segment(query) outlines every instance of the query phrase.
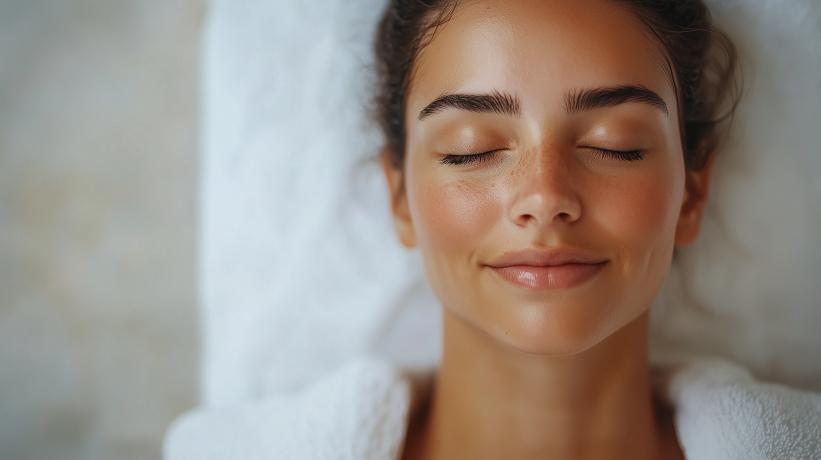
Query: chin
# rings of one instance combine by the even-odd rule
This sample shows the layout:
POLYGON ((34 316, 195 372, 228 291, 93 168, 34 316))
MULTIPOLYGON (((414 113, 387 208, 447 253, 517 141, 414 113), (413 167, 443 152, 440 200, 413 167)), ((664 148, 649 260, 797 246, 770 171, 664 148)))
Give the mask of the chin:
POLYGON ((530 304, 507 309, 505 313, 506 318, 501 322, 495 321, 484 329, 498 340, 519 351, 532 354, 547 355, 569 355, 582 352, 596 345, 614 332, 611 327, 614 323, 612 316, 602 314, 601 308, 593 313, 578 305, 534 305, 530 304))

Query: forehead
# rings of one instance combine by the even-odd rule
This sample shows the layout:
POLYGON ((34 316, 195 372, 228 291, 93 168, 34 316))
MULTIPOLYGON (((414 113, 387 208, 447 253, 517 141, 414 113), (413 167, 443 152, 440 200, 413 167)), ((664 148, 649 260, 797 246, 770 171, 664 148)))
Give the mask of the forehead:
POLYGON ((416 113, 433 99, 444 93, 460 91, 474 92, 503 91, 522 97, 524 113, 538 114, 539 110, 563 102, 564 94, 580 89, 620 85, 642 85, 660 94, 671 109, 676 107, 674 86, 668 75, 660 49, 647 36, 639 20, 619 2, 612 0, 472 0, 461 4, 449 22, 439 29, 433 39, 417 58, 406 105, 410 113, 416 113))

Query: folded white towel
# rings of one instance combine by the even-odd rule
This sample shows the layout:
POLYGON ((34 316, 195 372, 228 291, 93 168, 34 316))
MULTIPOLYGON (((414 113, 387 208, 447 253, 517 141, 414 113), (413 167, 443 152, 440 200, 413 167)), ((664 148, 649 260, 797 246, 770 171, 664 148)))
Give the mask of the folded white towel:
MULTIPOLYGON (((230 409, 205 410, 193 413, 178 421, 169 432, 165 448, 165 460, 265 460, 278 459, 301 460, 393 460, 398 458, 404 440, 411 401, 412 383, 392 366, 373 360, 357 360, 301 391, 230 409)), ((692 358, 676 361, 654 369, 656 388, 676 409, 676 429, 687 460, 821 460, 821 395, 757 381, 743 368, 721 359, 692 358)))

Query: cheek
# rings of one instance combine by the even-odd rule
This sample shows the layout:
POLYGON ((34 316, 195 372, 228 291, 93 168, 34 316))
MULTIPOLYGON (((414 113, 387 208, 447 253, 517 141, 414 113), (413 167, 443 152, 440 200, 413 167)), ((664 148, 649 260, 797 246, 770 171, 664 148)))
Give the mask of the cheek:
POLYGON ((469 258, 469 248, 476 248, 478 242, 484 239, 497 221, 501 207, 492 192, 493 186, 479 182, 446 179, 425 181, 415 192, 411 210, 420 246, 423 251, 453 254, 460 253, 469 258))
POLYGON ((416 177, 409 185, 409 204, 419 249, 421 253, 429 284, 443 305, 461 310, 469 307, 473 300, 469 294, 477 272, 474 268, 476 251, 486 244, 500 218, 502 207, 494 191, 496 187, 486 179, 482 181, 456 180, 431 174, 426 177, 416 177))
POLYGON ((619 243, 612 245, 619 248, 624 262, 626 271, 633 272, 633 276, 641 276, 640 272, 647 274, 666 274, 669 261, 672 255, 675 230, 680 208, 683 190, 683 179, 679 178, 675 171, 665 173, 656 173, 637 176, 628 181, 621 181, 609 190, 605 190, 596 201, 595 209, 596 219, 607 229, 607 233, 619 243))

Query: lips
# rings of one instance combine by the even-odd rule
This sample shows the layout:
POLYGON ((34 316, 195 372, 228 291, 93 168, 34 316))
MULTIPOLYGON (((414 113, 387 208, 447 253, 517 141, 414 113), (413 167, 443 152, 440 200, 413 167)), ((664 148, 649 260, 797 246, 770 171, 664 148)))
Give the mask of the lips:
POLYGON ((598 255, 578 250, 558 248, 551 250, 540 250, 530 249, 507 253, 496 259, 486 265, 504 280, 515 286, 530 290, 560 290, 569 289, 580 285, 596 276, 606 264, 607 260, 598 255))

